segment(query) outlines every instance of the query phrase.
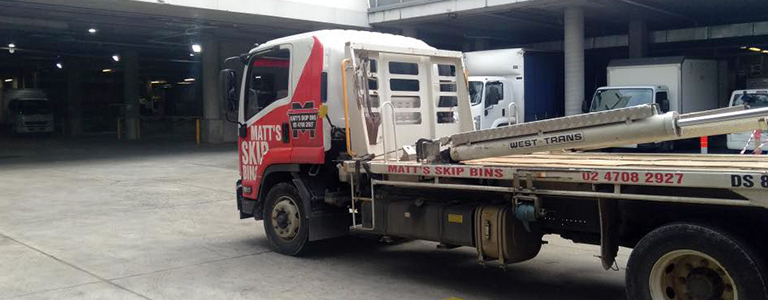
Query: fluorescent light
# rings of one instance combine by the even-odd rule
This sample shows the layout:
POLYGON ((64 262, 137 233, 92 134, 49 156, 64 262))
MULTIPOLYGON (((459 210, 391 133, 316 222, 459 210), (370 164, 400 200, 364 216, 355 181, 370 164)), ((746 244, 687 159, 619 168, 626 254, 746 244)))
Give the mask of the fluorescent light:
POLYGON ((4 82, 8 83, 13 82, 13 79, 5 79, 4 82))
POLYGON ((181 82, 177 82, 177 84, 182 85, 187 85, 191 84, 191 82, 187 82, 183 81, 181 82))
POLYGON ((110 73, 115 71, 112 69, 103 69, 102 72, 105 73, 110 73))
POLYGON ((755 47, 749 47, 748 50, 756 52, 761 52, 762 50, 762 49, 755 47))
POLYGON ((194 82, 195 80, 195 78, 187 78, 183 80, 186 82, 194 82))
POLYGON ((17 46, 13 43, 9 43, 8 46, 10 48, 14 48, 17 46))
POLYGON ((98 30, 95 28, 89 28, 88 31, 90 34, 94 34, 97 33, 98 30))
POLYGON ((154 84, 163 84, 167 83, 166 81, 162 80, 155 80, 157 81, 152 81, 149 83, 154 84))
POLYGON ((191 47, 193 52, 196 53, 200 53, 202 50, 202 48, 200 44, 193 44, 191 47))
POLYGON ((747 49, 749 47, 745 46, 742 46, 739 48, 743 49, 747 49))
POLYGON ((61 62, 57 62, 59 63, 56 63, 56 67, 59 69, 63 69, 63 64, 61 62))
POLYGON ((196 55, 194 53, 190 53, 189 55, 190 57, 194 57, 196 55))
POLYGON ((113 55, 112 58, 115 62, 119 62, 121 58, 120 56, 116 54, 117 55, 113 55))
POLYGON ((768 54, 768 50, 763 50, 762 53, 764 53, 768 54))

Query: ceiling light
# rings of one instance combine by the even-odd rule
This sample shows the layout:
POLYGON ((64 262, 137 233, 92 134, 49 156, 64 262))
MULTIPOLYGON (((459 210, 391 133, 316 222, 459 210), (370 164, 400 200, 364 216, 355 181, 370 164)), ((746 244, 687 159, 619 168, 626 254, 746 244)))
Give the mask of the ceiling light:
POLYGON ((105 73, 111 73, 115 71, 112 69, 103 69, 102 72, 105 73))
POLYGON ((202 48, 200 44, 193 44, 191 47, 193 52, 196 53, 200 53, 202 50, 202 48))
POLYGON ((13 82, 13 79, 5 79, 4 82, 8 83, 13 82))
POLYGON ((120 56, 116 54, 117 55, 113 55, 112 58, 115 62, 119 62, 121 58, 120 56))
POLYGON ((13 43, 9 43, 8 46, 10 48, 14 48, 17 46, 13 43))
POLYGON ((63 69, 63 64, 61 62, 57 62, 56 65, 57 68, 59 69, 63 69))
POLYGON ((190 53, 189 55, 190 57, 194 57, 196 55, 194 53, 190 53))
POLYGON ((764 53, 768 54, 768 50, 763 50, 762 53, 764 53))
POLYGON ((149 83, 154 84, 163 84, 167 83, 166 81, 162 80, 155 80, 157 81, 152 81, 149 83))
POLYGON ((749 47, 748 50, 756 52, 761 52, 762 50, 762 49, 755 47, 749 47))
POLYGON ((89 28, 88 31, 90 34, 94 34, 97 33, 98 30, 95 28, 89 28))
POLYGON ((739 48, 743 49, 747 49, 749 47, 745 46, 742 46, 739 48))
POLYGON ((194 82, 195 80, 195 78, 187 78, 183 80, 186 82, 194 82))
POLYGON ((191 84, 191 82, 187 82, 181 81, 183 82, 177 82, 177 84, 182 85, 187 85, 191 84))

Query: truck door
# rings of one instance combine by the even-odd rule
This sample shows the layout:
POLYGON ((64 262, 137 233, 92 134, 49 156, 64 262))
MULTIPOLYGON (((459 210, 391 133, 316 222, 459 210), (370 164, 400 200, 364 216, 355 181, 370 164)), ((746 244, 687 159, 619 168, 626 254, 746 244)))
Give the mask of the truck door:
POLYGON ((503 107, 504 100, 504 84, 500 81, 492 81, 486 83, 484 105, 484 112, 481 118, 481 128, 491 128, 496 127, 497 120, 503 117, 502 114, 502 110, 506 112, 507 108, 503 107))

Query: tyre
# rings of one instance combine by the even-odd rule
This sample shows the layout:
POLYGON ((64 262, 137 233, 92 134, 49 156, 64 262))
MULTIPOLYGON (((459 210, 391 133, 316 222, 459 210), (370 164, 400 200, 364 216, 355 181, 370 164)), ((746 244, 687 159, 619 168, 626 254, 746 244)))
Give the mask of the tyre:
POLYGON ((296 256, 301 255, 306 249, 308 242, 308 220, 297 189, 293 185, 286 183, 279 183, 270 190, 265 200, 263 212, 263 220, 265 232, 269 240, 271 245, 276 252, 287 255, 296 256))
POLYGON ((692 224, 670 224, 657 229, 648 234, 637 244, 630 257, 626 272, 626 286, 628 298, 634 300, 763 300, 768 298, 760 257, 753 250, 733 236, 718 229, 692 224))

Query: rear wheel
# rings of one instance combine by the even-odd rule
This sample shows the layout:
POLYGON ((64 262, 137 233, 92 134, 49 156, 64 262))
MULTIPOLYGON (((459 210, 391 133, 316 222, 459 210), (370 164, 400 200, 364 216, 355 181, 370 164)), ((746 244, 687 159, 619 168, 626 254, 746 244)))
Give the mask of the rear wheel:
POLYGON ((703 226, 690 224, 673 224, 656 229, 641 240, 632 252, 627 268, 626 282, 628 298, 634 300, 768 300, 768 294, 761 270, 760 259, 754 251, 734 237, 723 231, 703 226))
POLYGON ((263 221, 266 234, 274 250, 279 253, 295 256, 302 254, 306 249, 308 242, 308 226, 305 212, 301 202, 298 191, 294 186, 287 183, 279 183, 270 190, 265 200, 263 214, 263 221))

